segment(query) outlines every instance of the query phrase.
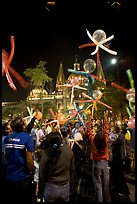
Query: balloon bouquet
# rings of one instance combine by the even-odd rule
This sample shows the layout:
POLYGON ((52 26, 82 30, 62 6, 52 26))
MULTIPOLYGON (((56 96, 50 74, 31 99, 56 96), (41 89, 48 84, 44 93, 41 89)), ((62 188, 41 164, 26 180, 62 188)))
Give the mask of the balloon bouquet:
MULTIPOLYGON (((71 72, 77 74, 84 75, 86 78, 87 87, 88 87, 89 96, 84 93, 81 94, 89 99, 89 100, 78 101, 82 103, 85 102, 93 102, 92 111, 92 117, 94 113, 94 107, 97 111, 97 108, 96 103, 99 103, 105 106, 110 109, 112 108, 108 105, 104 103, 99 100, 102 96, 103 95, 101 91, 99 90, 93 90, 93 92, 92 92, 89 80, 91 77, 92 81, 93 84, 94 82, 93 78, 104 83, 105 82, 106 83, 107 82, 104 78, 91 74, 95 69, 96 68, 96 64, 94 60, 92 59, 88 59, 84 62, 83 69, 84 67, 84 71, 79 71, 71 69, 68 69, 68 72, 71 72)), ((101 48, 109 53, 113 55, 117 55, 117 52, 114 51, 109 49, 108 46, 104 45, 102 45, 114 38, 114 35, 110 36, 111 37, 106 38, 106 33, 102 30, 99 29, 94 32, 92 37, 88 30, 86 30, 87 32, 88 37, 94 42, 92 43, 90 43, 79 46, 79 48, 83 48, 91 46, 96 46, 95 51, 90 54, 92 55, 97 54, 97 65, 99 62, 99 57, 98 52, 99 54, 99 48, 101 48)), ((131 87, 129 90, 113 82, 110 83, 110 85, 121 90, 126 92, 126 97, 129 102, 129 108, 127 108, 127 111, 129 115, 128 127, 133 128, 135 127, 135 119, 131 114, 131 110, 133 114, 134 112, 135 114, 135 90, 131 70, 127 70, 127 74, 130 82, 131 87)))
MULTIPOLYGON (((83 102, 92 102, 93 102, 92 111, 92 116, 93 118, 94 110, 94 109, 97 110, 97 106, 96 104, 97 102, 111 109, 112 108, 108 105, 100 101, 101 98, 103 94, 100 90, 93 90, 93 92, 92 93, 90 82, 90 77, 92 81, 93 84, 95 79, 99 80, 103 80, 103 82, 106 82, 106 80, 99 77, 91 74, 96 68, 96 62, 92 59, 86 59, 83 65, 84 71, 79 71, 71 69, 68 69, 68 72, 71 72, 77 74, 84 75, 86 78, 86 82, 88 90, 88 92, 90 96, 86 95, 87 94, 82 93, 82 95, 90 99, 90 101, 88 100, 83 102)), ((94 43, 85 44, 78 47, 81 48, 82 48, 90 46, 96 46, 96 47, 95 51, 90 54, 92 55, 97 54, 99 51, 99 47, 108 52, 111 54, 115 55, 118 53, 116 52, 111 50, 106 46, 102 45, 105 43, 109 41, 113 38, 114 38, 114 35, 113 35, 108 38, 106 38, 106 35, 104 31, 102 30, 98 30, 93 33, 93 38, 90 34, 88 30, 87 29, 87 33, 89 37, 93 42, 94 43)), ((99 57, 97 57, 97 63, 99 63, 99 57)), ((80 101, 82 102, 84 101, 80 101)))

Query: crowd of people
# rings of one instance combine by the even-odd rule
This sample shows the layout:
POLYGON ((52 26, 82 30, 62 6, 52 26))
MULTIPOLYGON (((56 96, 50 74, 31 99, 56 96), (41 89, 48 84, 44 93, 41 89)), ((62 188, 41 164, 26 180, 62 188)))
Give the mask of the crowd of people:
POLYGON ((59 125, 57 121, 53 119, 49 119, 45 123, 37 120, 35 115, 27 125, 23 117, 17 116, 10 121, 2 124, 2 157, 1 180, 1 190, 3 198, 5 202, 43 202, 48 203, 53 202, 57 203, 64 202, 103 202, 120 201, 122 196, 125 198, 126 202, 130 202, 130 194, 124 175, 124 171, 130 171, 131 165, 130 155, 131 145, 133 130, 129 129, 126 123, 119 126, 113 122, 108 122, 108 111, 104 111, 104 120, 98 120, 96 121, 92 119, 87 120, 84 125, 79 120, 74 123, 70 123, 59 125))

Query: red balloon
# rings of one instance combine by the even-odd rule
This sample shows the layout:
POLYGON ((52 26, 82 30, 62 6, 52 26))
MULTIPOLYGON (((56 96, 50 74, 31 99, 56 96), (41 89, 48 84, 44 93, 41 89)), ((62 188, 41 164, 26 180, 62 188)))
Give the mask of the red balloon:
POLYGON ((135 127, 135 118, 131 118, 129 119, 127 124, 130 129, 134 129, 135 127))

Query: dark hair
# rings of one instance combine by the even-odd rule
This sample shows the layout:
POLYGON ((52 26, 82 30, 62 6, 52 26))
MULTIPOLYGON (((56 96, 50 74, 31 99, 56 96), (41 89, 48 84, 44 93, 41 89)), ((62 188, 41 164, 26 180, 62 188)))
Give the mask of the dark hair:
POLYGON ((95 136, 95 137, 93 141, 95 146, 97 150, 97 151, 101 151, 105 150, 107 143, 106 145, 105 134, 104 135, 103 131, 98 131, 95 136))
POLYGON ((120 128, 117 126, 115 126, 115 133, 119 133, 120 132, 120 128))
POLYGON ((51 132, 46 136, 48 144, 49 144, 49 147, 52 147, 54 150, 54 148, 58 148, 60 145, 62 141, 61 138, 61 134, 57 131, 53 132, 51 132))
POLYGON ((14 118, 10 123, 11 129, 16 132, 20 132, 24 131, 24 126, 25 124, 22 117, 18 116, 14 118))
POLYGON ((7 136, 9 133, 9 126, 8 128, 9 123, 7 122, 6 122, 2 124, 2 131, 1 132, 3 136, 7 136))
POLYGON ((60 149, 62 141, 61 134, 57 131, 53 132, 50 132, 46 137, 47 142, 48 146, 47 151, 50 153, 47 153, 51 156, 49 157, 52 157, 52 162, 56 162, 57 161, 59 157, 61 152, 61 147, 60 149))
POLYGON ((127 131, 127 127, 124 123, 121 127, 121 133, 125 135, 127 131))

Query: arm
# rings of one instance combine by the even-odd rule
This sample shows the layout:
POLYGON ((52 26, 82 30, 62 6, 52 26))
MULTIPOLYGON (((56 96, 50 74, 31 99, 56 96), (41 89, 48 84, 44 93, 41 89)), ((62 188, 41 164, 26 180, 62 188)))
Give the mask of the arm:
POLYGON ((28 169, 32 177, 33 177, 35 172, 34 161, 33 157, 34 147, 33 138, 29 135, 26 133, 25 137, 27 137, 27 140, 25 145, 26 147, 26 161, 28 169))
POLYGON ((28 151, 26 151, 26 158, 27 166, 32 177, 34 176, 35 170, 33 157, 32 152, 28 151))
POLYGON ((92 131, 92 122, 87 122, 86 125, 86 132, 91 142, 93 141, 94 137, 94 135, 92 131))
POLYGON ((25 128, 25 130, 29 135, 34 124, 36 117, 34 116, 29 123, 25 128))
POLYGON ((109 126, 108 119, 108 115, 109 113, 107 109, 105 113, 104 111, 104 132, 106 139, 107 144, 108 143, 109 131, 109 126))

